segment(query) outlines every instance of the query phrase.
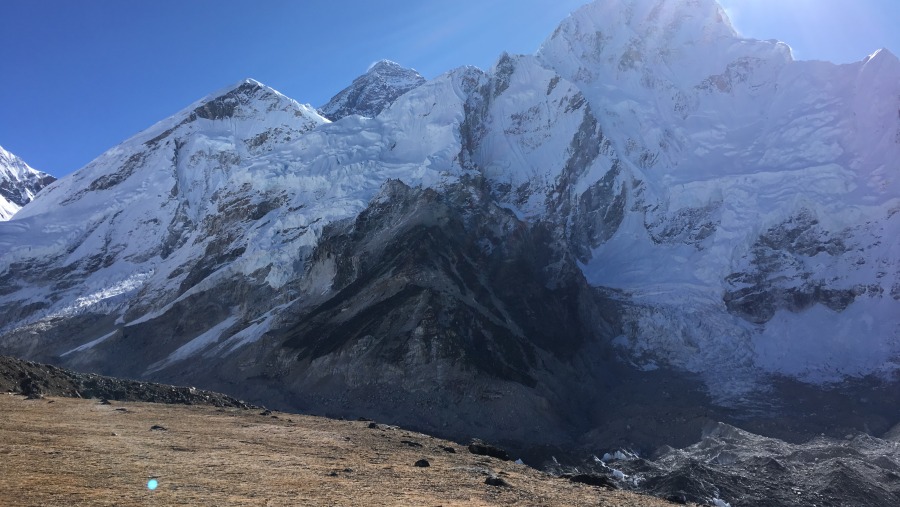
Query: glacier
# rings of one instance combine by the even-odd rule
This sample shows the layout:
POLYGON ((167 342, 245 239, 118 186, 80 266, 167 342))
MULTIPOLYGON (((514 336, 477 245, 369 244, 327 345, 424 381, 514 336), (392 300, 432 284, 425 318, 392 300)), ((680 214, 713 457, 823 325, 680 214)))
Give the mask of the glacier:
MULTIPOLYGON (((403 379, 428 366, 426 386, 467 385, 511 414, 518 401, 536 413, 565 388, 546 371, 574 371, 572 378, 600 379, 600 356, 611 354, 637 371, 675 370, 700 377, 717 404, 736 404, 778 375, 825 387, 848 378, 897 375, 900 352, 900 115, 900 60, 885 48, 851 65, 794 60, 787 43, 742 38, 714 0, 612 0, 590 3, 567 17, 534 55, 501 55, 490 70, 462 67, 429 80, 392 62, 380 62, 319 110, 249 78, 213 93, 106 152, 84 168, 46 187, 8 221, 0 224, 0 351, 85 368, 98 368, 167 380, 205 380, 232 388, 250 377, 283 405, 326 403, 297 392, 348 384, 351 401, 367 398, 374 377, 403 379), (461 359, 426 343, 432 312, 409 324, 378 321, 405 292, 394 287, 399 272, 407 283, 455 297, 486 337, 461 359), (565 301, 591 338, 558 337, 558 343, 527 343, 535 309, 504 292, 502 277, 485 283, 489 269, 472 259, 493 259, 511 245, 533 256, 518 273, 541 273, 534 297, 565 301), (398 257, 374 266, 403 234, 418 227, 456 227, 473 237, 460 244, 447 240, 431 253, 448 281, 435 274, 408 275, 398 257), (509 346, 525 359, 503 367, 504 388, 470 379, 460 366, 475 354, 509 346), (371 351, 377 348, 376 324, 411 336, 389 364, 371 351), (367 325, 334 350, 304 343, 363 320, 367 325), (572 345, 578 361, 555 348, 572 345)), ((416 398, 424 388, 407 379, 399 389, 416 398)), ((550 308, 551 300, 535 299, 535 307, 550 308)))

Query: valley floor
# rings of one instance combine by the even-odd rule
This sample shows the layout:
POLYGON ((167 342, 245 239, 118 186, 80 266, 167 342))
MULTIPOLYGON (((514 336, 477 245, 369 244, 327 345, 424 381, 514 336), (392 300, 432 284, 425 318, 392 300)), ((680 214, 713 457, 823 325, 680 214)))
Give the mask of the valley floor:
POLYGON ((343 421, 250 409, 144 403, 60 398, 27 399, 21 395, 1 394, 0 403, 0 505, 260 505, 383 506, 392 505, 441 506, 534 505, 650 506, 669 505, 655 498, 573 483, 512 462, 471 454, 464 446, 395 427, 362 421, 343 421), (486 485, 487 477, 503 478, 507 486, 486 485), (155 491, 147 488, 151 478, 159 482, 155 491), (414 466, 421 458, 430 462, 428 467, 414 466))

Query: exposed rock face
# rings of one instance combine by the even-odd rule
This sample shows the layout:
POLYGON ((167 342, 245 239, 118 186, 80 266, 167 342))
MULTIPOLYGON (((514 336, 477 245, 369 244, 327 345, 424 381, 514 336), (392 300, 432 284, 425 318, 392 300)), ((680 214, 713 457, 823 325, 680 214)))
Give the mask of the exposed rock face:
POLYGON ((31 201, 39 191, 57 179, 52 176, 36 170, 30 167, 18 157, 0 147, 0 221, 8 220, 20 209, 31 201))
POLYGON ((262 339, 267 344, 241 351, 221 365, 201 366, 220 386, 245 377, 247 396, 272 398, 313 411, 341 415, 353 413, 462 437, 469 435, 475 419, 479 434, 521 442, 536 438, 546 442, 563 442, 585 427, 565 419, 575 414, 586 421, 591 415, 579 406, 596 395, 571 385, 577 379, 606 377, 602 359, 583 360, 578 352, 595 349, 616 334, 617 303, 589 286, 573 264, 549 267, 548 231, 532 228, 492 202, 481 178, 463 181, 442 193, 429 189, 413 189, 393 179, 358 217, 328 226, 307 266, 312 277, 327 271, 332 284, 324 296, 293 304, 283 312, 281 322, 262 339))
POLYGON ((313 258, 313 270, 322 263, 335 264, 334 296, 286 332, 286 346, 301 349, 301 356, 314 359, 343 348, 360 339, 376 340, 372 367, 381 362, 394 364, 413 353, 412 366, 431 356, 456 362, 471 362, 474 369, 496 377, 534 387, 535 379, 528 373, 537 366, 537 346, 564 357, 579 349, 586 337, 595 334, 573 302, 591 290, 572 266, 559 266, 567 271, 567 282, 548 290, 545 269, 550 253, 545 231, 530 228, 480 194, 485 190, 465 184, 441 194, 429 189, 415 190, 392 180, 381 195, 355 219, 351 230, 327 229, 313 258), (386 344, 383 358, 376 352, 386 344))
POLYGON ((798 215, 779 225, 771 228, 759 237, 749 253, 749 272, 732 273, 726 280, 734 289, 725 293, 724 299, 729 310, 755 323, 766 323, 780 309, 799 312, 817 304, 822 304, 839 313, 852 303, 857 295, 865 295, 870 289, 875 297, 880 297, 883 289, 877 284, 844 288, 834 287, 834 271, 821 269, 815 264, 825 259, 838 259, 853 248, 845 243, 850 240, 850 231, 834 235, 818 226, 818 221, 808 210, 802 210, 798 215))
POLYGON ((419 86, 427 80, 414 70, 405 68, 394 62, 387 60, 381 60, 373 65, 365 74, 355 79, 351 85, 337 94, 326 104, 319 108, 319 112, 328 119, 335 121, 349 115, 359 115, 369 117, 375 117, 383 110, 389 106, 399 97, 410 90, 419 86))

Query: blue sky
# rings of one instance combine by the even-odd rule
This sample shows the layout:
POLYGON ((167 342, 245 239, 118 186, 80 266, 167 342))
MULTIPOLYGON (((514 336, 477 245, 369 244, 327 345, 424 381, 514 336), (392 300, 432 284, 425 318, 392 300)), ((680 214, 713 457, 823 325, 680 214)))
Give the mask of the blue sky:
MULTIPOLYGON (((378 59, 387 58, 416 69, 429 79, 460 65, 490 66, 502 51, 532 54, 565 16, 585 0, 302 0, 164 0, 144 1, 84 0, 4 0, 0 7, 4 20, 0 35, 0 63, 4 68, 0 86, 0 144, 35 167, 60 177, 79 168, 109 148, 207 94, 246 77, 255 78, 302 102, 320 106, 378 59)), ((720 0, 744 36, 781 39, 791 44, 798 59, 825 59, 842 63, 858 60, 884 45, 900 54, 900 0, 720 0)))

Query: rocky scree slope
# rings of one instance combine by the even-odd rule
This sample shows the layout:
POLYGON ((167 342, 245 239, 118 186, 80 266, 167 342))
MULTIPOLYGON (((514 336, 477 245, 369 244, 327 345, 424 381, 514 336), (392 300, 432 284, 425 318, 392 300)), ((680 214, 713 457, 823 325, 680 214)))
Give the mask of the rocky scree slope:
POLYGON ((49 365, 20 360, 5 356, 0 356, 0 391, 24 395, 30 399, 40 399, 46 396, 55 396, 77 398, 95 398, 103 400, 132 401, 173 404, 204 405, 250 409, 260 408, 219 393, 201 390, 191 387, 182 387, 129 380, 92 374, 81 373, 49 365))
MULTIPOLYGON (((624 423, 621 436, 647 446, 694 437, 711 410, 749 419, 771 417, 795 388, 827 391, 847 378, 894 380, 900 343, 897 161, 900 157, 900 61, 885 49, 851 65, 794 61, 785 43, 741 39, 713 0, 620 0, 588 4, 565 19, 535 55, 502 55, 489 71, 463 67, 412 87, 369 114, 350 114, 334 121, 251 79, 210 95, 104 154, 85 168, 51 185, 0 230, 0 351, 106 373, 201 385, 284 408, 358 414, 361 407, 380 417, 448 435, 481 433, 538 443, 595 444, 596 429, 638 398, 647 406, 697 406, 675 433, 660 434, 624 423), (659 380, 681 389, 658 390, 659 380)), ((863 419, 841 420, 835 429, 882 419, 887 400, 874 400, 863 419)))
POLYGON ((34 169, 27 165, 22 159, 7 151, 0 145, 0 221, 8 220, 22 207, 31 201, 39 191, 57 179, 50 175, 34 169))
POLYGON ((897 441, 897 429, 883 439, 860 433, 848 434, 838 439, 820 436, 802 443, 790 444, 780 440, 759 436, 722 423, 705 426, 700 442, 680 449, 662 448, 650 460, 625 451, 604 454, 602 459, 595 456, 574 468, 548 464, 557 474, 591 474, 613 478, 619 487, 644 492, 678 503, 695 502, 702 505, 717 505, 773 507, 817 505, 834 507, 849 505, 877 507, 896 504, 900 499, 900 445, 897 441))

